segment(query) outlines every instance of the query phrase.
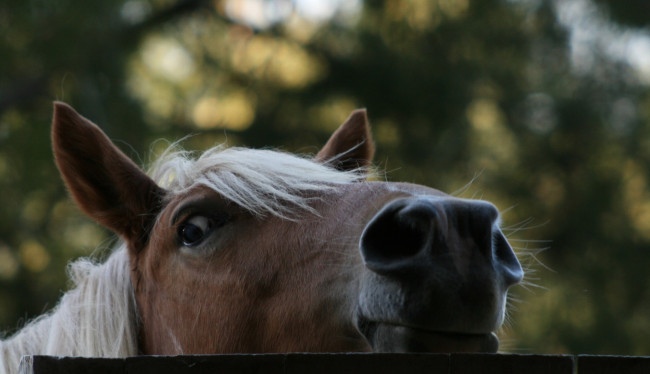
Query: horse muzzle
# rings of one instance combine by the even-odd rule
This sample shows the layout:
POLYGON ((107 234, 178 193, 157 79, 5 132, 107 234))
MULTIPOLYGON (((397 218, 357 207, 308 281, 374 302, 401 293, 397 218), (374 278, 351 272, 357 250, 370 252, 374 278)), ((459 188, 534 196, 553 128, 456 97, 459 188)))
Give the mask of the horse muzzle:
POLYGON ((375 351, 402 352, 496 352, 499 342, 493 332, 503 323, 508 288, 522 280, 524 271, 498 226, 499 215, 496 208, 488 202, 444 197, 412 197, 394 200, 382 208, 367 224, 360 239, 360 251, 366 267, 362 280, 356 315, 357 327, 375 351))

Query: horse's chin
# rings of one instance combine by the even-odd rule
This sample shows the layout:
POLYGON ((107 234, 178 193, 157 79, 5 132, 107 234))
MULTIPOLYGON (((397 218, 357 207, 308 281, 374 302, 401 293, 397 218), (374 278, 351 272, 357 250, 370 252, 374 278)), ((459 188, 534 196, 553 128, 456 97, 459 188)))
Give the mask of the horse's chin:
POLYGON ((496 335, 492 332, 481 334, 440 331, 435 331, 392 324, 372 322, 366 322, 361 330, 372 347, 374 352, 421 352, 436 353, 469 352, 496 353, 499 346, 499 341, 496 335))

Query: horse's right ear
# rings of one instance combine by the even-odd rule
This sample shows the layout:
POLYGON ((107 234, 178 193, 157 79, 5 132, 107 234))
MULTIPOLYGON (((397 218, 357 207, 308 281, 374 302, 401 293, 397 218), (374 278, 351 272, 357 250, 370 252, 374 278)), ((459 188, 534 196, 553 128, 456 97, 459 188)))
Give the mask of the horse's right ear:
POLYGON ((53 148, 55 159, 69 192, 82 211, 98 222, 121 236, 137 251, 143 248, 148 239, 150 229, 159 210, 164 191, 112 143, 99 127, 80 115, 71 106, 55 101, 52 132, 53 148))
POLYGON ((366 111, 365 109, 360 109, 352 112, 345 122, 333 133, 323 148, 315 155, 315 160, 321 162, 329 164, 340 170, 353 170, 370 166, 374 155, 375 149, 371 134, 366 111))

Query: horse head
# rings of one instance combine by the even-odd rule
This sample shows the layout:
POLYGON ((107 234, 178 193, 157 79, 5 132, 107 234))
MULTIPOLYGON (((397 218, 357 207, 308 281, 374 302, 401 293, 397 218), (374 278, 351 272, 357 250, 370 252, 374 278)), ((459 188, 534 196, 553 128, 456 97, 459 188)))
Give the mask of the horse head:
POLYGON ((150 177, 119 150, 98 127, 65 104, 56 103, 52 136, 56 161, 73 199, 88 216, 117 233, 127 245, 139 324, 139 352, 147 354, 320 351, 378 351, 407 352, 496 351, 499 343, 494 333, 503 322, 508 288, 522 280, 523 270, 500 229, 498 209, 486 201, 460 199, 428 187, 412 184, 367 181, 364 174, 374 152, 365 111, 355 111, 312 160, 270 150, 222 149, 208 151, 195 160, 180 154, 171 155, 150 177))

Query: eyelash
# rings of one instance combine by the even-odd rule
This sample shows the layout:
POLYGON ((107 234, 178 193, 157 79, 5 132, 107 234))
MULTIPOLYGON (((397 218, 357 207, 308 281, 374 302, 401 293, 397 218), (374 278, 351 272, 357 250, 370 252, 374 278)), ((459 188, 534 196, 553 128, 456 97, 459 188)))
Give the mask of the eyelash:
POLYGON ((177 235, 180 244, 185 247, 192 248, 197 246, 204 242, 205 239, 208 238, 213 231, 225 225, 228 221, 228 217, 220 216, 214 216, 198 214, 191 216, 178 226, 177 235))

